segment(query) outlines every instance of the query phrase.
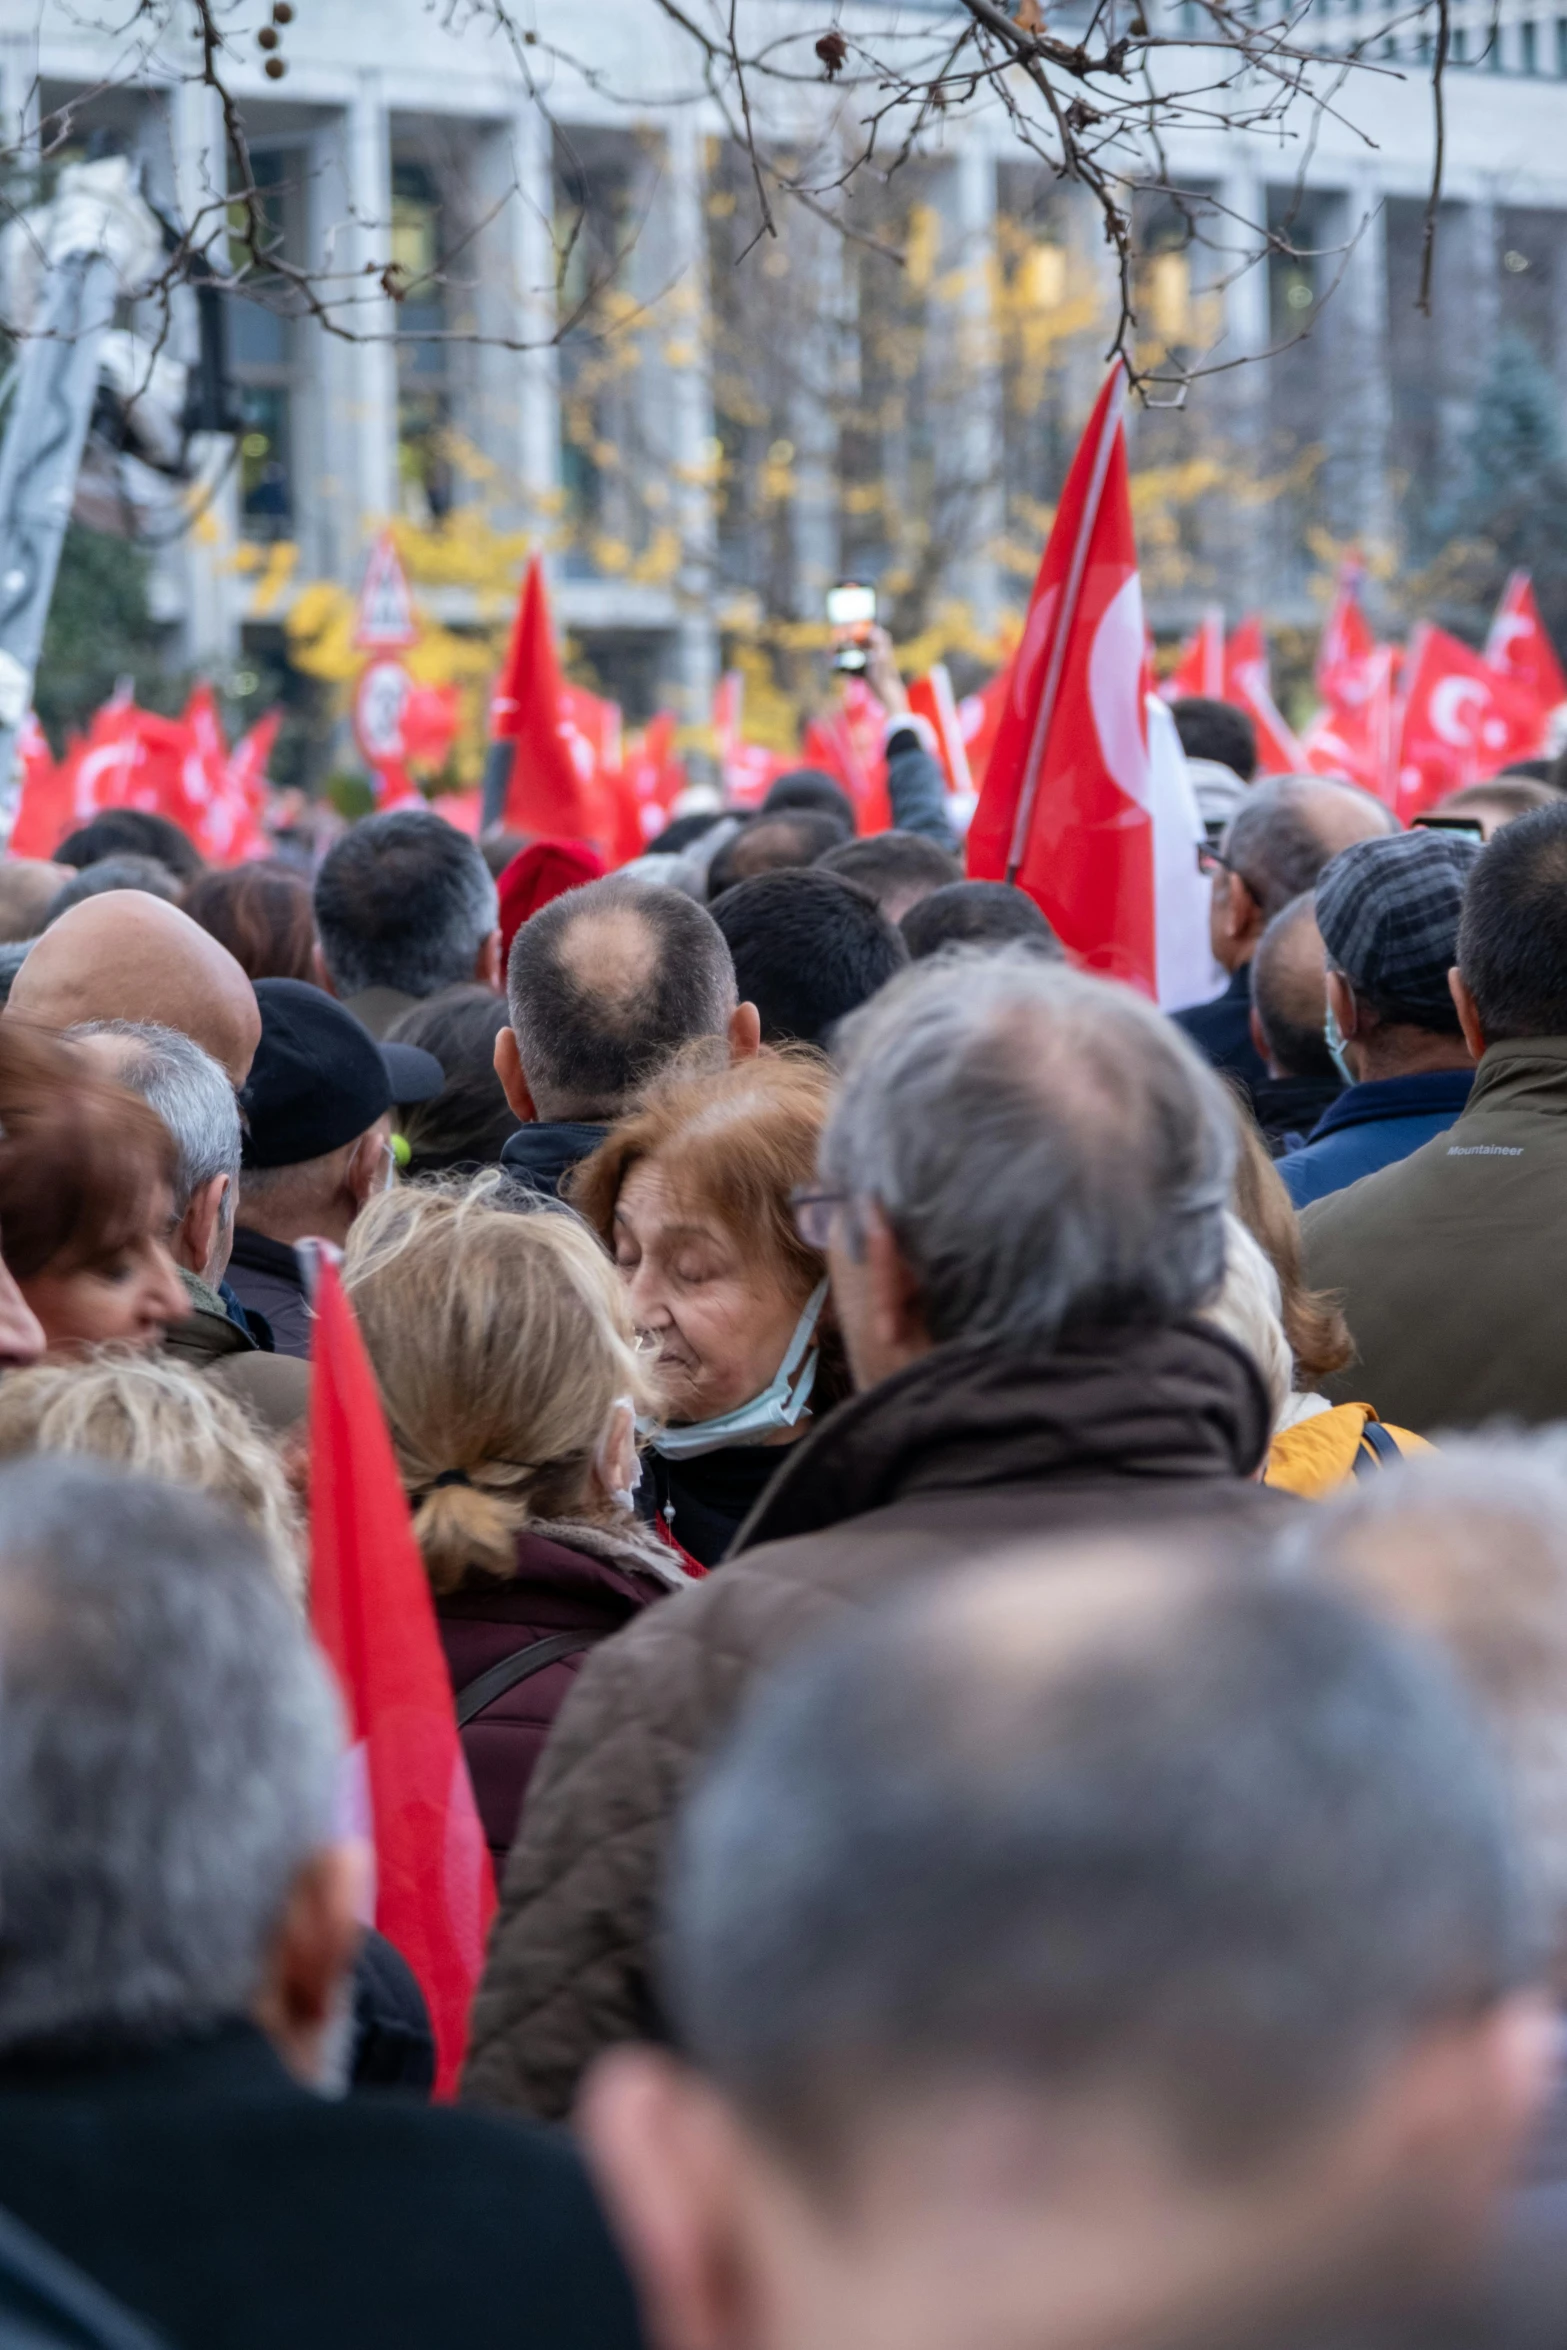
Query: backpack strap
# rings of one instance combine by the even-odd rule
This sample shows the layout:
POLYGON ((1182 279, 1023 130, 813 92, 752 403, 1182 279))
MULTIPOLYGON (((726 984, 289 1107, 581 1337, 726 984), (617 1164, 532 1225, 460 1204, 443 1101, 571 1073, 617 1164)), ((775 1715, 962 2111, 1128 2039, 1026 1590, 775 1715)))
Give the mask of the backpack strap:
POLYGON ((601 1634, 585 1632, 566 1632, 538 1640, 491 1666, 456 1693, 456 1719, 459 1729, 467 1726, 501 1696, 552 1664, 595 1645, 601 1634))
POLYGON ((1403 1456, 1389 1430, 1373 1417, 1365 1423, 1352 1466, 1352 1474, 1358 1478, 1398 1463, 1403 1456))

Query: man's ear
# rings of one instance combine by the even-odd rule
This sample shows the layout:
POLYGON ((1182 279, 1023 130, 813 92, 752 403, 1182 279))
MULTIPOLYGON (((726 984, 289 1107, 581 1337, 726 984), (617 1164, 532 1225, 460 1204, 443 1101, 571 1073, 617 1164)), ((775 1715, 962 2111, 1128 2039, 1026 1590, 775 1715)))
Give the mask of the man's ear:
POLYGON ((1343 974, 1329 969, 1326 974, 1327 1004, 1335 1019, 1341 1037, 1347 1042, 1360 1034, 1366 1024, 1352 987, 1343 974))
POLYGON ((756 1055, 761 1047, 761 1024, 759 1010, 753 1002, 742 1002, 736 1006, 728 1021, 728 1035, 731 1063, 739 1062, 756 1055))
POLYGON ((199 1276, 204 1275, 215 1245, 231 1177, 223 1173, 213 1177, 194 1194, 172 1238, 171 1253, 178 1265, 199 1276))
POLYGON ((515 1033, 509 1025, 503 1025, 497 1033, 493 1051, 493 1064, 504 1094, 514 1115, 523 1123, 538 1122, 538 1114, 524 1074, 515 1033))
POLYGON ((931 1343, 915 1278, 886 1219, 873 1203, 865 1202, 860 1209, 864 1233, 867 1301, 873 1341, 881 1357, 911 1360, 929 1351, 931 1343))
POLYGON ((312 971, 314 982, 325 992, 335 997, 337 992, 334 986, 319 941, 312 948, 312 971))
POLYGON ((663 2051, 631 2044, 609 2051, 589 2071, 573 2119, 636 2283, 645 2330, 654 2350, 724 2350, 760 2338, 754 2315, 759 2289, 740 2182, 748 2166, 745 2142, 727 2109, 707 2085, 663 2051))
POLYGON ((343 1991, 362 1938, 361 1914, 366 1886, 366 1852, 361 1844, 345 1843, 321 1847, 306 1860, 294 1878, 269 1949, 261 1988, 253 2005, 253 2016, 291 2071, 308 2086, 320 2085, 330 2032, 338 2016, 343 1991))
POLYGON ((502 935, 498 926, 488 934, 479 950, 474 969, 474 982, 498 995, 504 992, 504 980, 502 964, 502 935))
POLYGON ((1464 980, 1458 967, 1454 966, 1449 970, 1448 979, 1449 988, 1465 1041, 1473 1059, 1478 1062, 1485 1052, 1487 1043, 1474 999, 1464 980))
POLYGON ((1270 1076, 1277 1077, 1280 1073, 1274 1064, 1273 1057, 1258 1010, 1253 1002, 1249 1014, 1249 1032, 1253 1047, 1268 1069, 1270 1076))
POLYGON ((345 1186, 357 1205, 362 1207, 386 1181, 386 1154, 389 1142, 388 1122, 383 1118, 366 1131, 354 1146, 347 1162, 343 1178, 345 1186))

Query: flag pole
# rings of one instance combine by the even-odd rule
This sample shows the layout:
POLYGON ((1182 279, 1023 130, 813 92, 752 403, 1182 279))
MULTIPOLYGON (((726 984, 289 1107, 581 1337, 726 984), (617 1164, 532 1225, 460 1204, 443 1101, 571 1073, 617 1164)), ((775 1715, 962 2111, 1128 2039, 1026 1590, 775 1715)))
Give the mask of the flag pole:
POLYGON ((1026 849, 1037 790, 1062 677, 1068 641, 1075 616, 1117 432, 1121 429, 1125 399, 1125 372, 1122 360, 1115 360, 1110 389, 1079 526, 1062 595, 1022 783, 1009 851, 1005 879, 1014 883, 1026 849))

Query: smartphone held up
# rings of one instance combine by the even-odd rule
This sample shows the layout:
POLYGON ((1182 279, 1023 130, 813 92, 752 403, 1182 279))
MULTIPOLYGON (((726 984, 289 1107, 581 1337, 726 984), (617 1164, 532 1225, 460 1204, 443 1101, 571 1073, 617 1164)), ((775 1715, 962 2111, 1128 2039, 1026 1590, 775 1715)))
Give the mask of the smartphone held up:
POLYGON ((826 616, 833 633, 833 670, 845 674, 863 674, 868 665, 871 636, 877 620, 876 589, 859 583, 844 582, 829 590, 826 599, 826 616))

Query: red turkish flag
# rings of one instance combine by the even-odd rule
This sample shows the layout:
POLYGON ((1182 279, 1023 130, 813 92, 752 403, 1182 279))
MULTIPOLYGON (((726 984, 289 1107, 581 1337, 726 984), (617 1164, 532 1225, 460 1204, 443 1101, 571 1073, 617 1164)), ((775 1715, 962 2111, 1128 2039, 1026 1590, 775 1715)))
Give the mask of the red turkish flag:
POLYGON ((1415 631, 1406 660, 1404 700, 1397 761, 1396 813, 1406 822, 1453 789, 1482 780, 1505 768, 1510 759, 1534 755, 1541 748, 1544 713, 1531 691, 1502 675, 1461 641, 1424 622, 1415 631))
POLYGON ((1226 670, 1223 608, 1211 605, 1204 612, 1198 629, 1181 647, 1175 667, 1158 690, 1167 701, 1191 697, 1226 699, 1226 670))
POLYGON ((858 832, 863 836, 886 830, 891 824, 884 745, 886 710, 864 679, 851 674, 844 679, 840 707, 830 715, 811 720, 803 730, 803 763, 827 773, 842 785, 854 805, 858 832))
POLYGON ((983 780, 1011 690, 1012 662, 1009 658, 1005 666, 976 693, 965 697, 957 707, 971 774, 976 778, 983 780))
POLYGON ((1126 377, 1117 361, 1098 397, 1068 474, 1013 665, 1012 684, 968 838, 968 870, 976 878, 1011 879, 1028 890, 1078 961, 1155 994, 1157 977, 1150 768, 1143 684, 1145 633, 1131 514, 1123 418, 1126 377))
POLYGON ((57 765, 35 712, 28 710, 17 738, 16 756, 21 773, 19 800, 7 851, 12 857, 48 859, 73 827, 69 773, 64 763, 57 765))
POLYGON ((528 564, 506 660, 493 692, 490 707, 491 740, 512 742, 515 747, 502 820, 507 830, 596 840, 599 814, 589 774, 583 772, 573 754, 572 725, 554 645, 541 560, 536 554, 528 564))
POLYGON ((1261 622, 1256 616, 1245 619, 1231 635, 1225 653, 1224 699, 1245 710, 1252 719, 1257 739, 1259 777, 1301 773, 1305 764, 1302 746, 1273 700, 1266 643, 1261 622))
POLYGON ((318 1260, 310 1404, 311 1615, 315 1634, 337 1673, 352 1741, 351 1782, 376 1860, 375 1925, 399 1951, 417 1977, 430 2012, 437 2046, 437 2097, 454 2094, 465 2048, 469 2010, 482 1968, 486 1936, 496 1905, 493 1874, 456 1728, 452 1691, 431 1599, 370 1364, 335 1269, 322 1253, 318 1260))
POLYGON ((1537 605, 1528 571, 1515 570, 1509 578, 1483 649, 1486 664, 1532 695, 1543 714, 1567 701, 1567 681, 1537 605))
POLYGON ((974 790, 963 730, 946 665, 937 661, 925 677, 915 679, 907 689, 911 712, 925 719, 929 726, 949 792, 968 795, 974 790))
POLYGON ((1380 649, 1359 600, 1364 568, 1353 558, 1342 565, 1320 639, 1315 674, 1319 690, 1329 705, 1359 706, 1376 689, 1375 657, 1380 649))
POLYGON ((687 784, 685 770, 674 749, 678 722, 675 712, 661 709, 652 716, 644 730, 631 738, 625 764, 627 807, 635 828, 635 846, 625 846, 625 857, 635 857, 668 825, 675 802, 687 784))

